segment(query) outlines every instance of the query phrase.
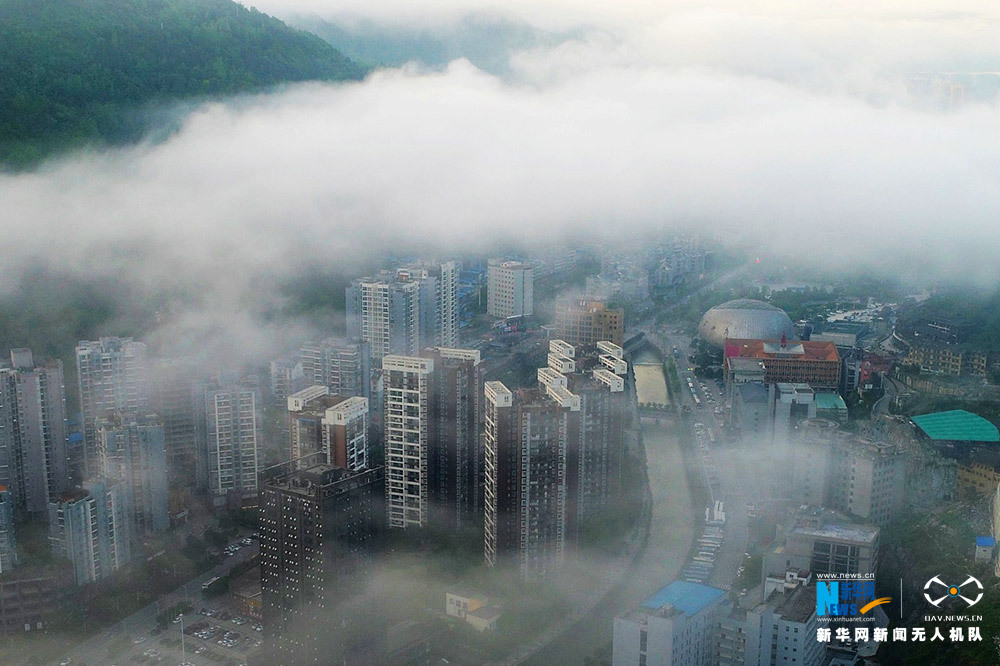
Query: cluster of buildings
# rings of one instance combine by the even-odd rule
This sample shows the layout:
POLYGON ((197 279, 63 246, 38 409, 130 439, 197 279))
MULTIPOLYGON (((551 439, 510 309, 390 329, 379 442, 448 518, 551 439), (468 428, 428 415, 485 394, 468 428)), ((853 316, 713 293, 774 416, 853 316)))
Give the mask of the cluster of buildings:
POLYGON ((759 585, 736 595, 689 580, 675 581, 633 610, 614 619, 613 665, 618 666, 693 664, 817 665, 830 662, 826 644, 817 640, 816 575, 872 576, 878 567, 880 531, 903 506, 907 496, 908 467, 902 446, 892 437, 875 428, 859 433, 840 427, 847 418, 846 404, 839 394, 844 366, 835 339, 792 340, 794 325, 783 311, 758 301, 743 299, 722 304, 705 314, 698 329, 702 339, 722 353, 730 425, 743 439, 762 445, 758 451, 783 473, 771 482, 771 490, 780 500, 748 506, 748 550, 761 553, 762 579, 759 585))
POLYGON ((651 306, 651 297, 654 293, 665 294, 683 284, 699 279, 704 274, 709 253, 700 247, 697 237, 680 235, 667 237, 662 241, 649 244, 638 251, 634 248, 624 251, 606 251, 602 258, 601 272, 597 275, 588 277, 586 283, 587 297, 616 302, 628 306, 638 312, 647 311, 651 306))
MULTIPOLYGON (((537 385, 526 389, 486 380, 480 352, 448 343, 457 338, 452 280, 454 264, 436 266, 400 269, 357 280, 347 289, 348 337, 305 343, 297 353, 271 363, 271 393, 287 414, 288 461, 260 472, 259 505, 261 516, 261 606, 273 654, 284 661, 309 662, 331 650, 328 636, 293 629, 324 622, 332 607, 364 598, 363 583, 388 530, 430 530, 481 534, 485 564, 517 571, 525 579, 544 578, 559 570, 583 523, 600 515, 618 489, 627 410, 625 386, 628 368, 621 346, 624 314, 597 301, 566 304, 555 327, 578 343, 551 339, 545 367, 537 369, 537 385)), ((489 314, 500 318, 531 314, 533 265, 493 259, 489 263, 489 314)), ((496 621, 495 609, 462 609, 479 612, 484 629, 496 621)), ((344 642, 337 649, 353 650, 344 642)))
POLYGON ((799 666, 819 666, 826 657, 825 645, 816 641, 816 592, 814 578, 806 571, 789 570, 781 576, 769 576, 763 584, 735 602, 723 589, 682 581, 673 582, 646 600, 635 610, 617 617, 614 623, 613 666, 670 666, 712 664, 723 666, 774 666, 788 664, 799 666))
POLYGON ((371 564, 382 535, 388 530, 437 529, 482 534, 485 564, 511 569, 527 580, 547 577, 559 570, 583 523, 601 515, 612 493, 618 492, 626 422, 625 378, 628 366, 621 348, 605 340, 584 349, 553 339, 546 366, 537 370, 537 387, 512 389, 497 381, 485 381, 478 350, 434 346, 415 356, 385 355, 378 361, 381 368, 384 464, 370 465, 371 430, 364 425, 372 416, 363 397, 333 397, 324 387, 312 387, 288 397, 291 453, 309 453, 261 473, 261 570, 263 613, 275 653, 285 660, 308 659, 329 649, 328 642, 287 629, 321 621, 332 603, 346 602, 371 564))
POLYGON ((789 341, 784 336, 779 340, 726 339, 723 367, 727 387, 731 427, 744 438, 779 444, 788 443, 800 421, 820 417, 840 422, 847 420, 847 407, 837 388, 840 380, 841 364, 837 349, 831 342, 789 341))
MULTIPOLYGON (((816 578, 827 575, 869 580, 878 567, 879 526, 853 522, 850 518, 827 508, 804 505, 792 510, 768 536, 762 562, 763 579, 754 588, 735 594, 696 582, 676 581, 614 620, 613 666, 737 665, 776 666, 787 664, 810 666, 833 663, 840 647, 817 640, 817 611, 816 578)), ((751 515, 751 549, 761 537, 759 516, 751 515)), ((877 610, 878 626, 886 627, 887 618, 877 610)), ((857 663, 853 658, 844 663, 857 663)))
POLYGON ((922 371, 940 375, 956 376, 987 377, 987 352, 966 345, 950 344, 928 340, 914 340, 910 342, 906 355, 902 361, 903 365, 917 367, 922 371))
POLYGON ((210 494, 219 505, 255 503, 262 442, 260 389, 249 379, 229 381, 199 375, 194 364, 150 360, 145 344, 126 337, 80 342, 75 351, 80 412, 79 433, 70 432, 63 367, 59 361, 35 361, 29 349, 13 349, 10 364, 0 369, 0 486, 5 487, 5 508, 0 514, 1 551, 0 568, 5 570, 18 560, 14 524, 20 520, 47 521, 53 553, 71 564, 77 584, 95 582, 111 575, 138 554, 141 539, 170 527, 171 505, 187 488, 210 494))
POLYGON ((941 318, 925 318, 907 327, 894 338, 905 347, 906 352, 902 361, 902 365, 918 368, 922 372, 953 377, 986 378, 989 368, 989 352, 967 342, 967 332, 961 327, 941 318))

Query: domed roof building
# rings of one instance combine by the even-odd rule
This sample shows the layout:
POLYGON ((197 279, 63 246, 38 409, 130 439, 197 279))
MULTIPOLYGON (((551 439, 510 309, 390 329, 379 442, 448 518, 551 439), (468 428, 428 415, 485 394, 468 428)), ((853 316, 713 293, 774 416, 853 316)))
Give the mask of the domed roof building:
POLYGON ((795 336, 793 323, 787 314, 782 310, 765 302, 751 299, 738 299, 721 304, 710 309, 704 314, 698 328, 699 336, 716 348, 723 349, 725 338, 761 340, 777 340, 784 336, 791 340, 795 336))

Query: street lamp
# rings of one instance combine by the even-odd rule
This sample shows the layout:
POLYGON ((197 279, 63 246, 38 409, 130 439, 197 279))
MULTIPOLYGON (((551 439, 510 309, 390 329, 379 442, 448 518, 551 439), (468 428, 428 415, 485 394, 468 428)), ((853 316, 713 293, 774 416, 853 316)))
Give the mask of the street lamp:
POLYGON ((184 621, 183 623, 184 613, 179 613, 180 621, 180 627, 182 647, 182 661, 186 663, 187 662, 186 655, 186 648, 184 634, 184 621))

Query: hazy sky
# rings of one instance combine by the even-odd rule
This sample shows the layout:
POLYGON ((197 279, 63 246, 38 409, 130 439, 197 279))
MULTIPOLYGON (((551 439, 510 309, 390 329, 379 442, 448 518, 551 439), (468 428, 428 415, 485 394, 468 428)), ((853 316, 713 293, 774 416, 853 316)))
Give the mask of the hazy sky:
MULTIPOLYGON (((550 238, 596 230, 612 237, 661 225, 696 225, 710 232, 746 236, 758 251, 795 249, 838 266, 907 266, 929 275, 965 275, 980 282, 997 279, 995 248, 1000 245, 1000 117, 995 103, 969 103, 946 113, 905 85, 909 73, 1000 68, 1000 26, 996 4, 968 2, 848 3, 794 2, 625 2, 503 2, 505 12, 545 29, 585 28, 580 39, 512 56, 513 77, 503 82, 459 60, 440 73, 412 67, 376 72, 361 84, 311 84, 198 109, 166 143, 69 157, 32 174, 0 177, 0 225, 8 250, 8 273, 37 253, 56 254, 70 271, 132 272, 143 280, 188 282, 215 294, 219 318, 234 317, 261 286, 251 276, 282 275, 309 258, 350 270, 361 252, 379 244, 429 240, 447 250, 483 246, 492 240, 550 238)), ((348 0, 336 3, 336 14, 433 27, 495 2, 410 2, 348 0)), ((259 0, 256 7, 282 17, 304 10, 333 15, 326 0, 259 0)))

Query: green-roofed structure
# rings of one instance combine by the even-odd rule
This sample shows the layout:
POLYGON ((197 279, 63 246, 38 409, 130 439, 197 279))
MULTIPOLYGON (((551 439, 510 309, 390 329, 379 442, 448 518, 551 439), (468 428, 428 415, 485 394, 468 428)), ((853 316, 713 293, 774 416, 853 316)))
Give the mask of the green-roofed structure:
POLYGON ((1000 441, 1000 432, 994 424, 982 417, 964 410, 952 410, 948 411, 921 415, 912 417, 912 421, 931 439, 937 441, 996 442, 1000 441))
POLYGON ((818 417, 824 418, 840 422, 845 422, 848 418, 848 409, 844 400, 839 394, 832 392, 816 392, 814 399, 818 417))

